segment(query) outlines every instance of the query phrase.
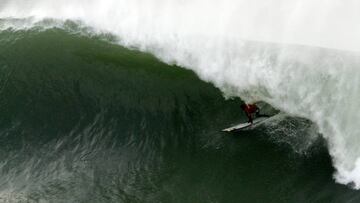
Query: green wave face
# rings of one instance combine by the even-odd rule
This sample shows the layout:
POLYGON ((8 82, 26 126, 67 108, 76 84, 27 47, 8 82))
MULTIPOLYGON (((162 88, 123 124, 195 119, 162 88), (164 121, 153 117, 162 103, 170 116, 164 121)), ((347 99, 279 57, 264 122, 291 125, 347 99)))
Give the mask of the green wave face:
MULTIPOLYGON (((331 178, 333 170, 326 149, 320 144, 306 151, 306 156, 297 153, 289 146, 300 145, 304 140, 289 141, 280 137, 284 132, 278 129, 271 137, 267 130, 247 132, 236 136, 224 135, 218 131, 231 124, 245 120, 238 99, 225 100, 218 89, 198 79, 192 71, 160 62, 151 55, 115 45, 98 36, 89 37, 54 28, 41 31, 34 29, 16 31, 8 30, 0 32, 0 201, 15 202, 252 202, 297 202, 300 196, 301 202, 336 199, 339 194, 347 194, 353 198, 359 197, 358 193, 343 186, 336 185, 331 178)), ((291 120, 289 129, 302 123, 291 120)))
POLYGON ((0 34, 0 64, 0 115, 0 133, 2 157, 1 180, 4 194, 19 198, 34 200, 55 200, 84 201, 88 199, 101 202, 106 200, 106 196, 114 200, 145 200, 155 194, 161 199, 165 180, 169 181, 177 167, 170 165, 180 156, 189 157, 192 152, 200 150, 208 143, 200 140, 207 138, 209 133, 217 132, 219 127, 226 125, 226 119, 234 119, 239 115, 238 100, 224 101, 220 92, 211 85, 201 81, 190 71, 167 65, 160 62, 150 55, 126 49, 99 39, 74 35, 58 29, 53 29, 42 32, 34 30, 13 32, 5 31, 0 34))

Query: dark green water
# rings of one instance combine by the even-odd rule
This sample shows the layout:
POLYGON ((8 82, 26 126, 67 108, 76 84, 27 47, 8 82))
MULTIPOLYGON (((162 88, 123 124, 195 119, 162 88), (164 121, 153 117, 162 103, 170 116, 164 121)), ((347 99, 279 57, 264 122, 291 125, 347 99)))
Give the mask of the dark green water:
POLYGON ((196 202, 360 202, 360 193, 345 186, 336 184, 332 178, 334 170, 325 145, 321 140, 304 147, 308 137, 295 119, 283 125, 293 126, 285 131, 277 130, 281 124, 265 127, 235 135, 222 134, 218 130, 245 119, 239 107, 241 103, 240 99, 225 100, 220 91, 210 84, 202 81, 191 71, 162 63, 150 55, 126 49, 95 37, 87 37, 69 33, 58 28, 40 32, 34 29, 26 31, 0 31, 0 202, 196 202), (301 135, 295 138, 285 132, 301 135))

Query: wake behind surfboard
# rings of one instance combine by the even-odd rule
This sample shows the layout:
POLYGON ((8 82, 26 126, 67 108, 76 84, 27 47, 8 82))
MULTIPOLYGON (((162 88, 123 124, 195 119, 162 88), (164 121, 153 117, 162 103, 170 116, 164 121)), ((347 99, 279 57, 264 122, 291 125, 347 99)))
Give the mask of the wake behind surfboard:
POLYGON ((247 122, 245 123, 241 123, 236 125, 222 130, 222 132, 237 132, 237 131, 250 129, 255 127, 262 123, 268 119, 270 118, 268 117, 258 117, 253 120, 253 124, 247 122))

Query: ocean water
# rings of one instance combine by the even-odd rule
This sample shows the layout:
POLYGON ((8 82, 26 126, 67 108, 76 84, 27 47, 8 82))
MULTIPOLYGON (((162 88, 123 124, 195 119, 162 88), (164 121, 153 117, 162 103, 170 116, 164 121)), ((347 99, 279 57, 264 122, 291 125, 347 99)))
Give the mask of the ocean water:
MULTIPOLYGON (((332 178, 333 168, 324 142, 310 136, 312 126, 309 121, 284 118, 254 130, 232 135, 222 133, 218 131, 232 124, 246 120, 240 109, 241 100, 235 99, 225 100, 220 90, 198 78, 192 71, 165 64, 149 54, 127 49, 111 42, 111 37, 101 36, 83 36, 55 28, 44 31, 33 29, 22 31, 5 30, 0 33, 1 43, 0 121, 1 157, 0 164, 0 202, 304 202, 331 201, 338 202, 359 200, 360 193, 334 182, 332 178)), ((267 113, 276 113, 270 108, 267 113)))
POLYGON ((358 121, 360 73, 359 34, 360 28, 354 21, 359 14, 356 10, 359 3, 354 1, 345 2, 334 0, 324 5, 319 1, 274 1, 270 4, 259 1, 233 0, 211 3, 201 0, 164 2, 160 0, 138 1, 46 1, 2 0, 0 7, 0 202, 356 202, 360 201, 360 157, 358 121), (235 134, 220 133, 221 129, 247 120, 239 106, 244 102, 258 102, 263 112, 274 116, 258 128, 235 134))

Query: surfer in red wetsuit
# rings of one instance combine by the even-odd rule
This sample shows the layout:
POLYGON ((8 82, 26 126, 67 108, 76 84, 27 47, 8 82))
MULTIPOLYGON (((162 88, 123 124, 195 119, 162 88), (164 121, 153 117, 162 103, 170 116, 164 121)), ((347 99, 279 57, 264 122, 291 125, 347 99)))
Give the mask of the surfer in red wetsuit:
POLYGON ((252 124, 253 124, 253 122, 254 116, 258 117, 259 115, 260 110, 257 106, 256 104, 242 104, 241 107, 242 109, 245 113, 249 120, 247 121, 252 124))

